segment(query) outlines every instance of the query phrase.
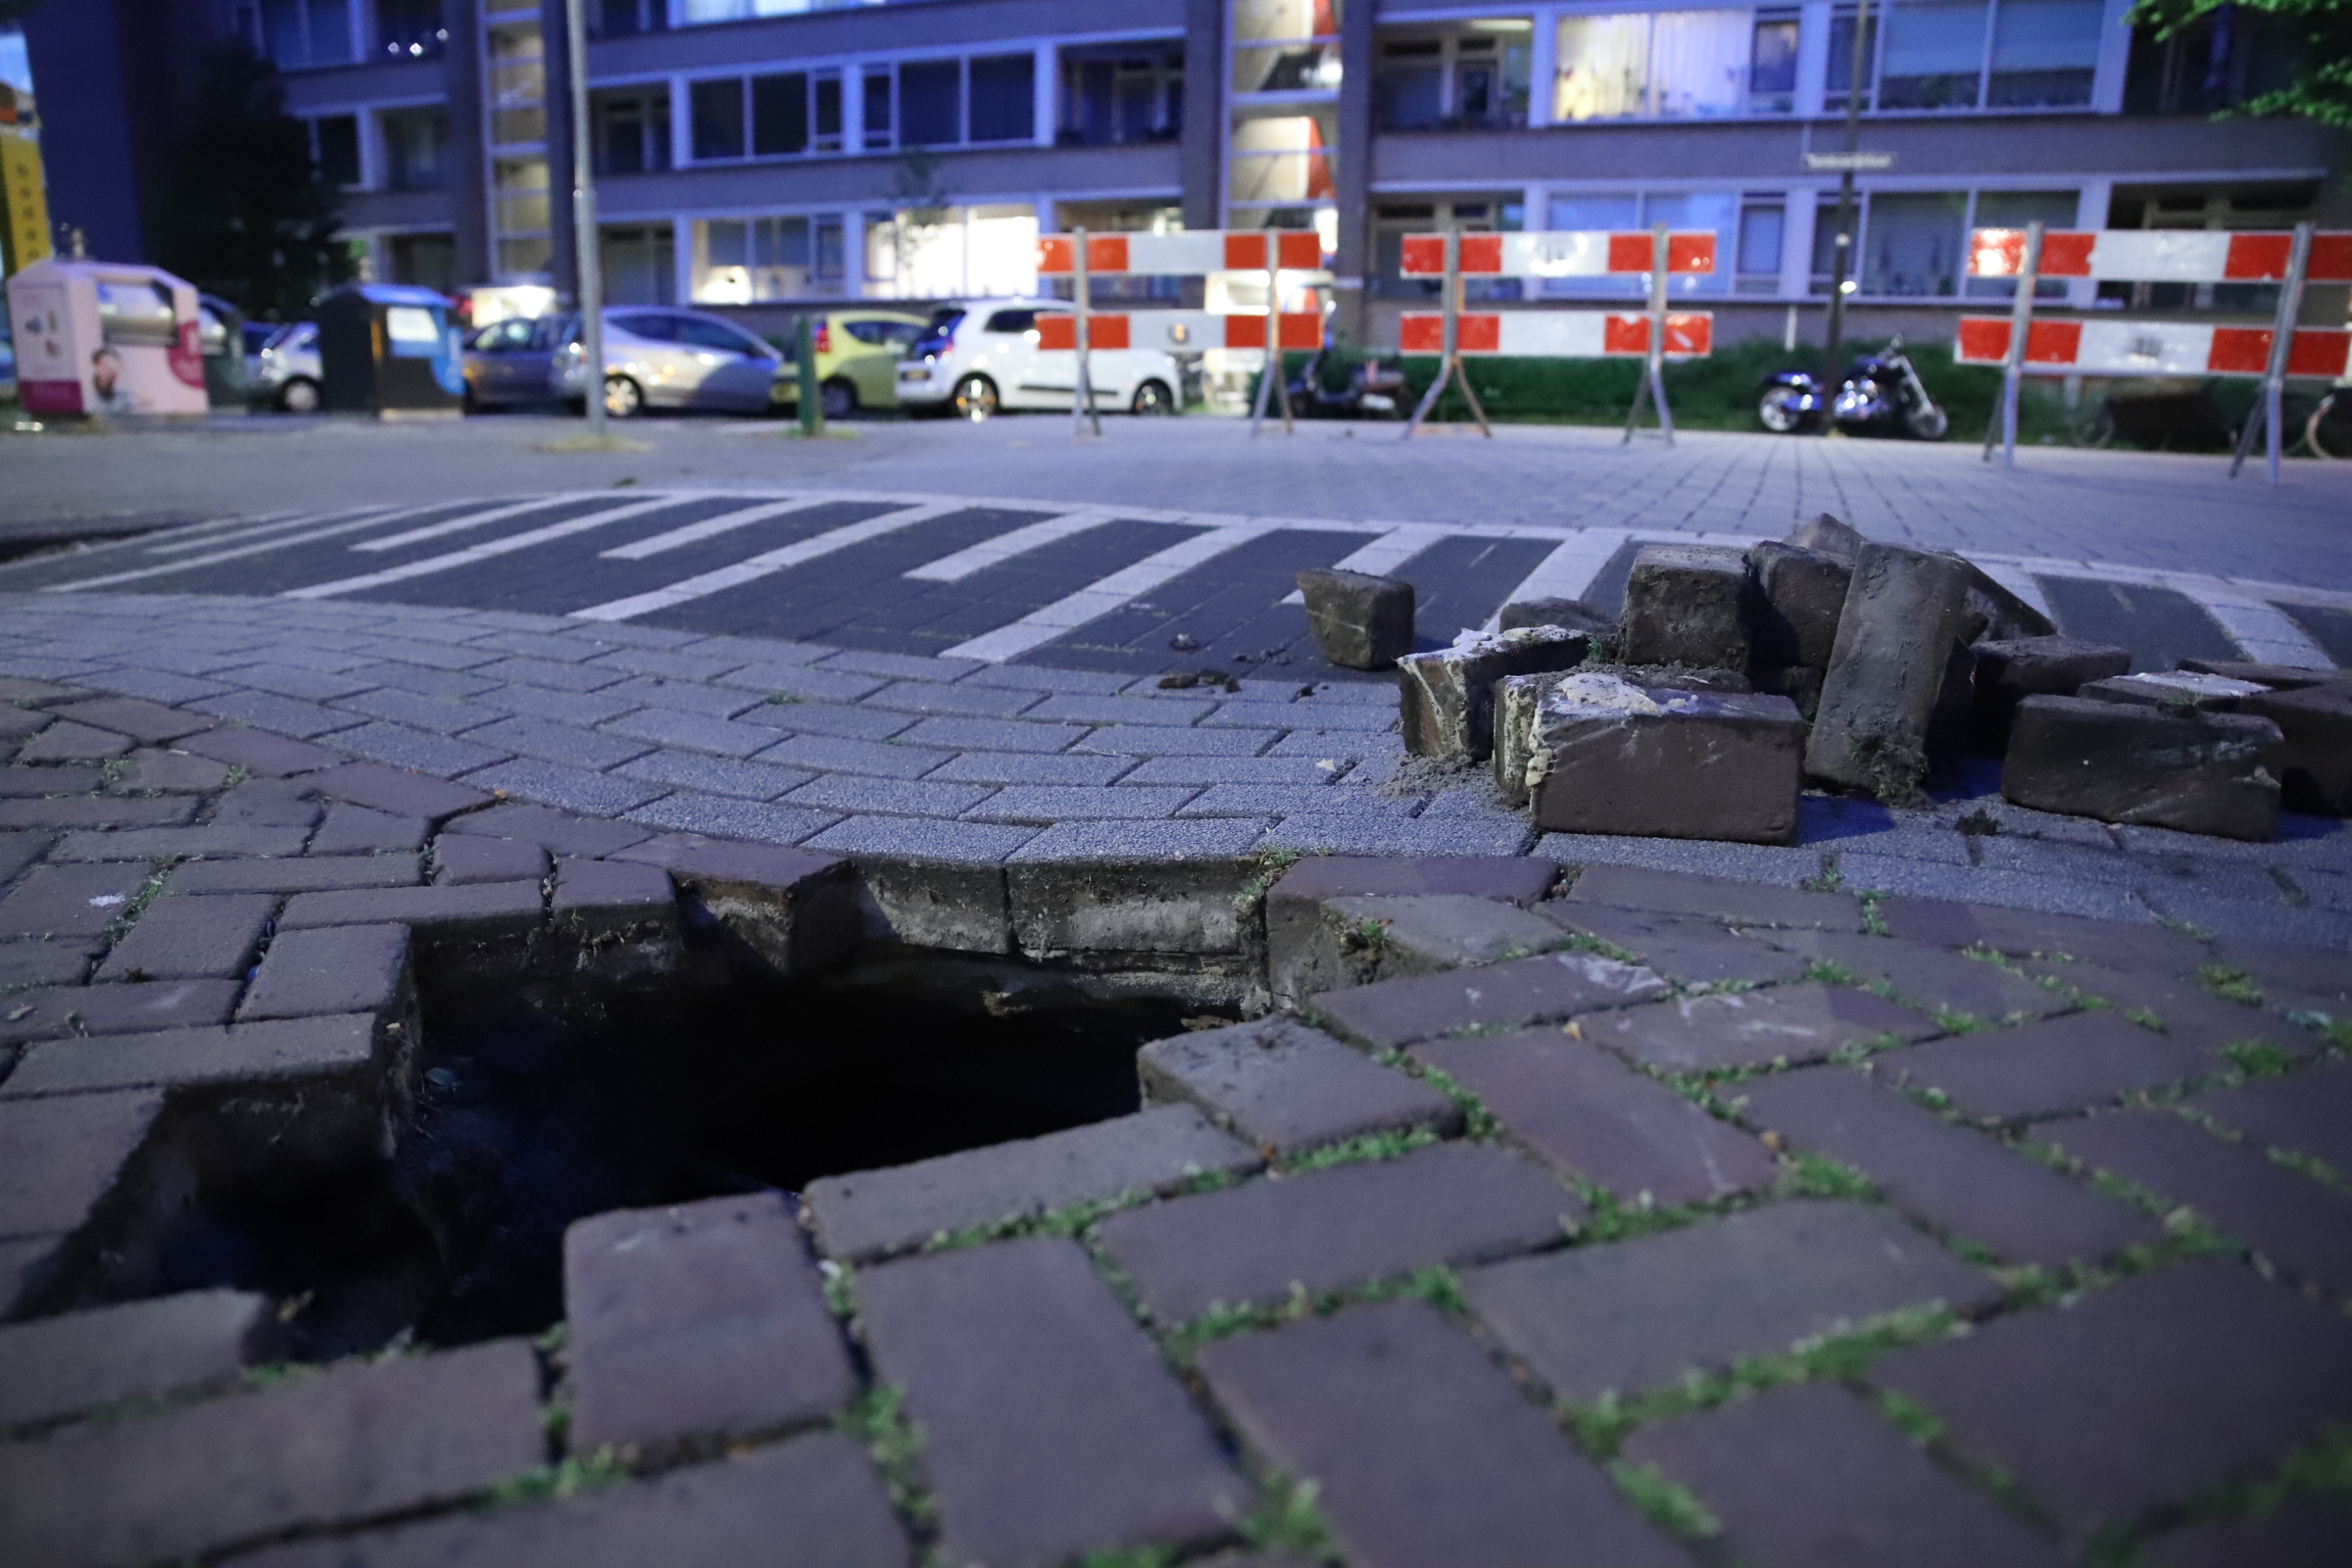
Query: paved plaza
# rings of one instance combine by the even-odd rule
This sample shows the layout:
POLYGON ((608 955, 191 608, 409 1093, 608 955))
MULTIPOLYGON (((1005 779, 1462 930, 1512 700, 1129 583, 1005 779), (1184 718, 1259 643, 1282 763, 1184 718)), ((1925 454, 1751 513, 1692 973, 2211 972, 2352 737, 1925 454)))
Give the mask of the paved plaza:
POLYGON ((2352 1560, 2352 837, 2341 820, 2283 813, 2274 842, 2242 843, 2016 808, 1982 760, 1905 808, 1808 792, 1792 847, 1537 832, 1486 775, 1403 756, 1394 682, 1322 664, 1289 592, 1298 569, 1342 563, 1413 580, 1427 646, 1538 594, 1616 602, 1644 540, 1751 544, 1826 509, 1881 538, 1966 552, 2071 633, 2125 645, 2142 669, 2189 657, 2352 665, 2352 474, 2303 463, 2275 493, 2207 459, 2031 451, 2008 476, 1961 449, 1701 435, 1621 451, 1612 432, 1522 429, 1394 446, 1394 429, 1116 421, 1098 445, 1054 420, 871 426, 817 444, 711 420, 634 425, 650 453, 547 454, 557 421, 496 418, 451 430, 256 420, 208 431, 0 438, 0 526, 149 529, 0 569, 0 1563, 299 1568, 1088 1564, 1094 1567, 2312 1568, 2352 1560), (443 1216, 544 1176, 554 1146, 487 1160, 480 1133, 508 1059, 449 1027, 433 997, 540 998, 589 1013, 757 986, 776 1040, 848 965, 960 964, 1011 1017, 1040 987, 1170 1003, 1116 1106, 926 1159, 847 1161, 781 1183, 708 1158, 657 1193, 606 1143, 611 1180, 501 1244, 549 1282, 527 1332, 436 1333, 354 1307, 425 1288, 343 1238, 398 1167, 443 1216), (289 1241, 214 1221, 256 1195, 331 1224, 289 1241))

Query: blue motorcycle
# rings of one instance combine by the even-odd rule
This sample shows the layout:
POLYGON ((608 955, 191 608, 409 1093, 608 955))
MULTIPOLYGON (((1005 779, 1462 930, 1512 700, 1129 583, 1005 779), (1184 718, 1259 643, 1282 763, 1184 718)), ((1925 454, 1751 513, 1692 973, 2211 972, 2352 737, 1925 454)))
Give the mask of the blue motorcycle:
POLYGON ((1819 379, 1805 371, 1786 370, 1768 375, 1762 383, 1757 416, 1766 429, 1778 433, 1796 433, 1819 428, 1825 419, 1848 434, 1897 434, 1928 441, 1942 440, 1948 432, 1948 415, 1933 401, 1905 353, 1899 334, 1882 351, 1854 362, 1834 396, 1826 393, 1819 379))

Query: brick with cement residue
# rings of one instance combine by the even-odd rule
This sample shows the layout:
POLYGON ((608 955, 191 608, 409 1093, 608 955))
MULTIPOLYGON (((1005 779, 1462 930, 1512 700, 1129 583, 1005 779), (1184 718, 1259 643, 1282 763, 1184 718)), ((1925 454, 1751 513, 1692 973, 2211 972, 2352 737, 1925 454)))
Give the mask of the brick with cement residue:
POLYGON ((1493 748, 1493 697, 1494 684, 1506 676, 1569 668, 1584 662, 1589 646, 1586 636, 1556 627, 1524 627, 1512 631, 1472 635, 1446 649, 1405 656, 1396 662, 1401 673, 1399 720, 1406 750, 1412 754, 1474 760, 1487 759, 1493 748))
POLYGON ((1805 726, 1793 703, 1782 696, 1717 693, 1636 686, 1620 678, 1599 672, 1570 675, 1540 699, 1527 770, 1535 823, 1544 831, 1642 835, 1775 844, 1794 844, 1805 726))
POLYGON ((1382 857, 1315 856, 1301 858, 1283 872, 1264 896, 1270 974, 1278 1004, 1292 1007, 1306 996, 1286 986, 1290 956, 1313 940, 1325 899, 1349 896, 1469 895, 1527 907, 1543 898, 1559 875, 1556 866, 1545 860, 1521 857, 1382 857))
POLYGON ((119 1568, 208 1554, 308 1526, 365 1519, 464 1495, 538 1464, 544 1455, 535 1356, 523 1341, 503 1341, 430 1356, 342 1364, 270 1389, 0 1448, 0 1560, 119 1568))
POLYGON ((1285 1018, 1269 1018, 1154 1041, 1140 1050, 1136 1060, 1148 1102, 1161 1103, 1190 1101, 1256 1146, 1284 1152, 1372 1133, 1429 1127, 1451 1133, 1461 1118, 1448 1099, 1403 1073, 1377 1064, 1325 1034, 1285 1018))
POLYGON ((850 1401, 858 1383, 799 1229, 779 1194, 766 1193, 662 1208, 615 1211, 573 1223, 564 1235, 568 1375, 573 1395, 572 1441, 585 1449, 609 1444, 667 1445, 693 1439, 753 1436, 823 1419, 850 1401))
POLYGON ((1126 1547, 1203 1545, 1227 1534, 1251 1502, 1251 1489, 1233 1472, 1208 1426, 1159 1354, 1072 1240, 1038 1238, 910 1260, 862 1273, 858 1281, 861 1320, 879 1382, 905 1387, 906 1414, 926 1433, 922 1463, 938 1505, 941 1551, 953 1562, 1056 1562, 1126 1547))
POLYGON ((832 1256, 859 1262, 915 1247, 954 1232, 1026 1219, 1073 1204, 1176 1189, 1195 1176, 1245 1173, 1261 1164, 1256 1153, 1216 1129, 1192 1105, 1162 1107, 1028 1140, 1004 1143, 897 1167, 818 1179, 807 1188, 806 1199, 822 1249, 832 1256))
POLYGON ((266 1296, 216 1288, 76 1312, 0 1328, 0 1429, 56 1420, 138 1396, 161 1396, 227 1381, 271 1347, 276 1323, 273 1304, 266 1296))

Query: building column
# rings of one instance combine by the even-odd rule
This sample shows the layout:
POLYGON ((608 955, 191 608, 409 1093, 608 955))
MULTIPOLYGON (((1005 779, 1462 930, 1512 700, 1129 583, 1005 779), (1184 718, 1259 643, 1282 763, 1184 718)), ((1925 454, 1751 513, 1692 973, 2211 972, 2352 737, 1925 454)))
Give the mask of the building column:
POLYGON ((1824 116, 1828 60, 1835 6, 1828 0, 1810 0, 1800 8, 1797 71, 1792 113, 1801 121, 1824 116))
POLYGON ((566 0, 547 0, 542 9, 543 70, 551 246, 550 280, 561 299, 576 304, 578 292, 577 243, 571 195, 573 158, 566 0))
POLYGON ((1821 192, 1810 188, 1798 188, 1788 191, 1784 208, 1784 227, 1779 285, 1779 293, 1785 300, 1801 301, 1809 298, 1812 259, 1821 192))
POLYGON ((1057 113, 1059 95, 1058 49, 1054 44, 1046 43, 1036 46, 1033 81, 1034 111, 1034 142, 1041 147, 1054 146, 1058 127, 1057 113))
POLYGON ((1184 104, 1180 147, 1183 220, 1187 228, 1201 229, 1218 227, 1222 207, 1220 147, 1226 111, 1225 79, 1228 68, 1224 31, 1226 0, 1185 0, 1184 104))
POLYGON ((1369 198, 1373 157, 1372 93, 1374 67, 1374 16, 1370 0, 1344 0, 1340 22, 1342 74, 1337 110, 1338 166, 1334 182, 1338 219, 1337 250, 1333 265, 1337 332, 1360 347, 1368 328, 1367 274, 1372 255, 1369 221, 1369 198))
POLYGON ((1528 117, 1527 123, 1532 129, 1551 125, 1557 71, 1558 13, 1539 9, 1534 15, 1531 45, 1528 117))
POLYGON ((488 282, 492 275, 492 259, 489 253, 487 134, 482 74, 482 41, 477 0, 445 0, 443 15, 448 33, 443 58, 450 126, 450 149, 454 165, 450 184, 456 274, 462 286, 488 282))

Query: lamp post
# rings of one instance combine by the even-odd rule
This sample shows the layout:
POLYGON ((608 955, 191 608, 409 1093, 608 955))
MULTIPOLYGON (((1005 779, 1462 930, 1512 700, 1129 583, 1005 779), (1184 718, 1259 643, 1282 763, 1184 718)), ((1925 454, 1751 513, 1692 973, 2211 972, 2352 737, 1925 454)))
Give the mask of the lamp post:
MULTIPOLYGON (((1844 306, 1856 219, 1855 161, 1858 146, 1864 72, 1869 59, 1869 0, 1858 0, 1853 25, 1844 142, 1845 159, 1840 180, 1833 276, 1826 330, 1824 383, 1833 398, 1838 381, 1844 306)), ((1835 419, 1822 419, 1824 433, 1836 433, 1835 419)))
POLYGON ((586 382, 584 403, 591 442, 601 441, 606 436, 605 363, 601 316, 602 297, 601 265, 586 74, 585 0, 565 0, 573 166, 573 212, 578 302, 581 315, 581 339, 586 382))

